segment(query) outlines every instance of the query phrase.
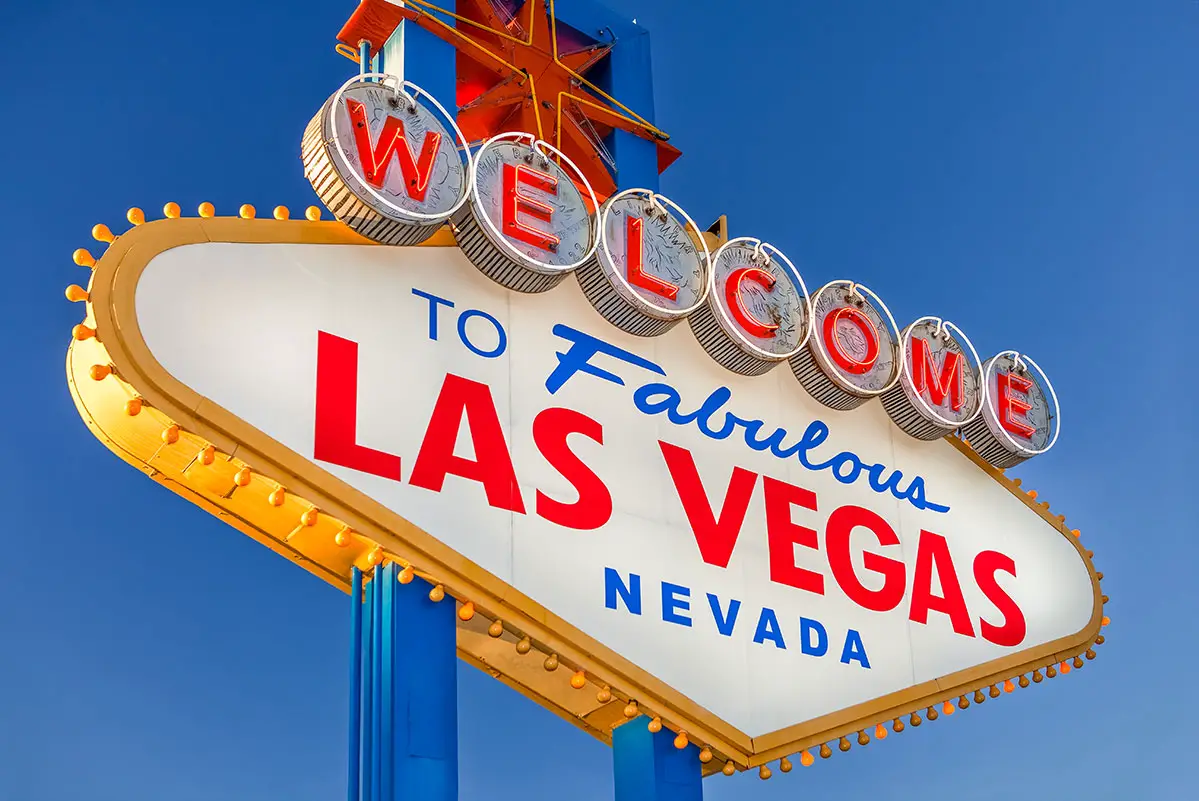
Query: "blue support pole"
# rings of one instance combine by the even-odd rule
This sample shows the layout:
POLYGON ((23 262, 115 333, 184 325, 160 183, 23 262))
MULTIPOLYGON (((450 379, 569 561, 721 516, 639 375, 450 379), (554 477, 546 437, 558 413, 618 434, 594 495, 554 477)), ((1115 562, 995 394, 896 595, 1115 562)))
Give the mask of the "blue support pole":
POLYGON ((362 717, 361 769, 359 789, 361 801, 366 801, 370 795, 369 787, 373 775, 374 725, 373 721, 374 707, 369 701, 373 686, 373 662, 372 633, 374 628, 373 599, 376 583, 373 579, 365 588, 363 606, 364 621, 363 652, 363 677, 359 701, 363 708, 362 717))
MULTIPOLYGON (((634 28, 620 40, 610 53, 612 95, 650 122, 654 123, 653 86, 649 35, 643 30, 634 28)), ((655 192, 659 189, 658 155, 656 143, 631 133, 615 130, 612 139, 612 148, 616 166, 618 189, 645 188, 655 192)))
POLYGON ((665 728, 654 734, 648 730, 646 717, 642 716, 613 729, 613 756, 615 787, 615 801, 702 801, 702 767, 697 746, 690 744, 685 749, 675 749, 673 741, 676 735, 665 728))
POLYGON ((383 569, 382 588, 382 618, 379 625, 383 669, 379 710, 382 722, 380 752, 383 756, 381 771, 380 798, 387 801, 395 798, 394 787, 394 761, 388 757, 393 751, 393 739, 397 718, 393 699, 395 650, 393 644, 395 617, 395 591, 397 586, 394 562, 389 564, 383 569))
MULTIPOLYGON (((457 63, 457 52, 454 46, 415 24, 405 22, 403 34, 404 59, 403 76, 431 94, 452 113, 456 113, 457 63)), ((456 0, 443 0, 438 6, 450 12, 456 12, 456 0)))
MULTIPOLYGON (((589 75, 600 87, 650 123, 655 123, 650 38, 647 31, 620 13, 592 0, 556 0, 555 7, 559 22, 594 35, 597 40, 614 44, 605 62, 589 75)), ((659 177, 656 142, 616 129, 606 141, 615 160, 617 189, 642 188, 658 191, 659 177)))
POLYGON ((452 598, 436 602, 429 598, 429 585, 423 581, 400 584, 396 564, 377 567, 364 589, 362 573, 352 572, 354 598, 365 596, 352 612, 350 768, 348 782, 348 801, 457 801, 458 787, 457 761, 456 612, 452 598))
POLYGON ((359 801, 360 783, 361 734, 362 650, 362 576, 360 570, 356 567, 352 569, 351 604, 350 683, 350 710, 347 791, 347 801, 359 801))
POLYGON ((395 649, 394 702, 399 722, 393 743, 394 785, 402 791, 388 801, 397 801, 400 796, 415 801, 458 801, 456 610, 454 601, 447 596, 441 603, 430 600, 428 583, 415 581, 407 585, 397 585, 395 601, 397 632, 403 636, 403 645, 395 649))
POLYGON ((375 587, 372 612, 373 624, 371 640, 373 653, 371 705, 373 722, 372 747, 372 767, 370 801, 382 801, 382 768, 384 756, 382 750, 382 711, 381 707, 383 670, 382 638, 383 580, 383 566, 376 566, 372 583, 375 587))

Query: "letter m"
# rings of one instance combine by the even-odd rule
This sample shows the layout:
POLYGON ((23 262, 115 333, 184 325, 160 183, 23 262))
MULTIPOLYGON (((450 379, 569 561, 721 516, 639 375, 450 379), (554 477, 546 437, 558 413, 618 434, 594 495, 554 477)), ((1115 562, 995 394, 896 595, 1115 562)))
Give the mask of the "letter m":
POLYGON ((963 360, 960 353, 948 350, 944 351, 944 359, 939 374, 935 367, 932 354, 926 340, 912 336, 910 343, 910 364, 912 385, 918 394, 926 393, 934 406, 943 406, 948 395, 953 412, 962 409, 964 392, 963 381, 963 360))
POLYGON ((427 131, 418 156, 414 156, 404 132, 403 122, 396 117, 388 116, 377 140, 372 143, 366 109, 362 103, 351 98, 346 98, 346 106, 352 127, 355 145, 365 180, 378 190, 383 187, 393 156, 398 158, 406 192, 412 200, 424 202, 433 166, 441 143, 441 134, 434 131, 427 131))

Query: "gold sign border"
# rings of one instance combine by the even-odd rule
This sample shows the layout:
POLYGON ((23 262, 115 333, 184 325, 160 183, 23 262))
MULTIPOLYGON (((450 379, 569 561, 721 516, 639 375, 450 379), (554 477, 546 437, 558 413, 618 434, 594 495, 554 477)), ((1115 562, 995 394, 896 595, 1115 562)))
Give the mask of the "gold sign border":
MULTIPOLYGON (((704 749, 705 773, 761 766, 763 777, 770 775, 766 763, 811 748, 855 734, 863 743, 876 725, 953 700, 968 707, 968 694, 1000 683, 1046 667, 1050 678, 1101 640, 1104 601, 1090 554, 1058 516, 954 437, 948 441, 1073 545, 1091 575, 1095 604, 1090 622, 1076 634, 752 739, 396 514, 176 380, 152 356, 140 332, 133 302, 140 274, 154 257, 173 247, 206 242, 375 245, 338 222, 209 218, 168 219, 142 224, 114 240, 94 266, 87 299, 88 319, 76 329, 67 357, 68 382, 78 410, 90 429, 110 450, 163 485, 329 583, 348 592, 351 566, 368 569, 380 558, 400 562, 459 602, 458 655, 604 742, 611 742, 611 729, 638 715, 650 716, 704 749)), ((448 229, 441 230, 427 246, 454 246, 448 229)), ((221 308, 206 309, 211 326, 223 325, 221 308)), ((254 346, 248 331, 245 346, 254 346)))

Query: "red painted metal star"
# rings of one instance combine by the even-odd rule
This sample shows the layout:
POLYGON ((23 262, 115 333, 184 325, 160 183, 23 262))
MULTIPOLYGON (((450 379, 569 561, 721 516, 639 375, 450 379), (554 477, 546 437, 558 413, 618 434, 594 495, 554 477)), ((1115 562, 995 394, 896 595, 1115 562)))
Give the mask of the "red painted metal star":
POLYGON ((614 160, 604 141, 613 130, 625 131, 656 143, 659 173, 676 160, 681 151, 667 143, 665 134, 589 81, 586 76, 608 55, 614 45, 596 40, 556 20, 552 0, 504 0, 458 0, 455 14, 424 0, 410 0, 405 7, 367 0, 338 37, 346 44, 357 45, 355 18, 366 18, 368 12, 406 19, 450 43, 458 50, 457 121, 468 141, 476 142, 505 131, 526 131, 554 144, 581 168, 601 199, 615 192, 614 160))

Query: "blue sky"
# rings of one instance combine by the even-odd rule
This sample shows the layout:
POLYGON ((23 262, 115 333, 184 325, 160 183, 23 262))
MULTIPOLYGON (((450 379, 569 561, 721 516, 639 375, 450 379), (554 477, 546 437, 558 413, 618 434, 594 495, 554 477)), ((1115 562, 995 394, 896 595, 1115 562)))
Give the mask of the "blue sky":
MULTIPOLYGON (((764 783, 754 774, 705 782, 708 800, 819 797, 886 799, 1174 799, 1192 795, 1195 687, 1196 546, 1194 312, 1199 241, 1199 3, 1182 1, 916 2, 605 0, 652 31, 658 121, 685 154, 664 176, 663 190, 702 222, 727 212, 733 233, 764 236, 786 251, 812 279, 856 278, 880 292, 900 321, 942 312, 966 328, 980 351, 1027 349, 1049 371, 1063 400, 1063 435, 1056 449, 1018 471, 1094 548, 1114 621, 1098 660, 1065 678, 764 783)), ((87 277, 69 258, 97 221, 121 231, 125 208, 213 202, 226 215, 243 203, 299 209, 314 201, 297 159, 301 128, 351 65, 333 52, 334 36, 354 3, 211 0, 206 3, 35 3, 7 9, 0 37, 0 79, 7 110, 0 148, 0 232, 8 278, 0 299, 6 348, 0 439, 0 502, 7 546, 0 553, 0 801, 208 801, 215 798, 305 801, 343 796, 346 677, 344 596, 158 487, 111 455, 87 433, 69 399, 62 366, 69 331, 80 315, 61 292, 87 277)), ((459 666, 462 799, 611 798, 609 749, 474 670, 459 666)))

